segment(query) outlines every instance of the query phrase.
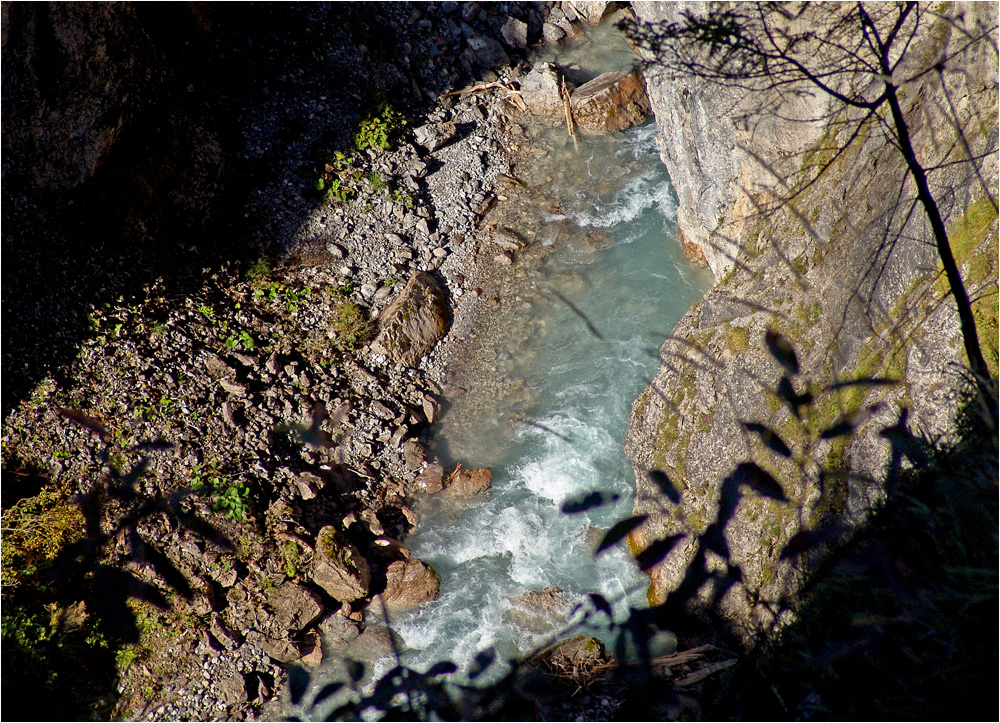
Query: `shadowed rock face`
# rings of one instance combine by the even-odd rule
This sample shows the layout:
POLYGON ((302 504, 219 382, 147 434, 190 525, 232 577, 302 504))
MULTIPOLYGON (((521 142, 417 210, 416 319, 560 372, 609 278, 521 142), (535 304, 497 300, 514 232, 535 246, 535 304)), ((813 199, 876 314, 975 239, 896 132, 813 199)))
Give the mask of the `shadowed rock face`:
POLYGON ((3 51, 4 180, 12 170, 27 183, 45 189, 69 189, 91 178, 126 126, 162 84, 162 74, 154 69, 155 55, 131 5, 114 3, 96 8, 77 4, 13 4, 2 7, 3 51))
POLYGON ((451 324, 451 312, 443 293, 431 273, 417 271, 413 274, 404 288, 382 313, 379 319, 379 332, 372 346, 376 351, 387 354, 396 361, 407 366, 415 367, 423 356, 428 354, 447 332, 451 324))

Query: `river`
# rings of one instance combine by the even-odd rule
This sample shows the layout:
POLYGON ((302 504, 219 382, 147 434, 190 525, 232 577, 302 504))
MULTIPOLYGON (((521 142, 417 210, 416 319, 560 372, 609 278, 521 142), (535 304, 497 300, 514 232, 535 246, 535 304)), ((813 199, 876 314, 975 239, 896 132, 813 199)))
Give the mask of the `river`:
MULTIPOLYGON (((421 524, 408 542, 414 556, 431 564, 442 580, 439 600, 390 621, 404 649, 404 661, 420 670, 445 658, 465 667, 479 651, 492 647, 507 655, 524 654, 566 626, 568 609, 595 591, 612 601, 618 622, 626 617, 629 606, 645 605, 645 580, 622 545, 594 559, 592 550, 602 531, 631 513, 634 475, 621 449, 630 405, 658 368, 655 350, 680 317, 710 287, 710 275, 684 261, 676 236, 676 197, 657 152, 653 122, 620 134, 585 136, 577 153, 565 139, 565 131, 551 131, 538 138, 546 162, 534 164, 528 186, 546 184, 546 197, 535 218, 521 219, 520 231, 545 250, 505 291, 511 310, 477 354, 492 361, 487 369, 477 368, 464 380, 470 391, 457 399, 438 426, 432 447, 445 462, 493 468, 493 488, 485 498, 456 501, 437 496, 424 500, 421 524), (563 514, 563 505, 596 489, 618 501, 578 514, 563 514), (538 609, 538 600, 550 603, 544 616, 538 609)), ((614 632, 605 625, 587 631, 610 642, 614 632)))

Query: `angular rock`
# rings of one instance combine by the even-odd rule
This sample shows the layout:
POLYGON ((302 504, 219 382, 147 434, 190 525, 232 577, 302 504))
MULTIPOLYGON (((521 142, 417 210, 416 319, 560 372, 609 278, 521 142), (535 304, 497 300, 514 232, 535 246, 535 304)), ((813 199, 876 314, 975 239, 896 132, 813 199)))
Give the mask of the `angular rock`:
POLYGON ((571 93, 571 101, 576 122, 585 129, 595 131, 621 131, 643 122, 651 112, 644 79, 638 70, 605 73, 577 88, 571 93))
POLYGON ((323 613, 323 606, 318 595, 304 587, 295 583, 287 582, 280 586, 275 592, 270 601, 275 611, 275 617, 280 629, 296 633, 307 627, 323 613))
POLYGON ((550 44, 555 43, 561 40, 566 36, 566 32, 556 24, 549 22, 544 22, 542 30, 542 35, 545 42, 550 44))
POLYGON ((297 646, 289 640, 270 638, 265 638, 260 644, 261 648, 267 656, 276 662, 283 664, 291 663, 300 658, 301 654, 297 646))
POLYGON ((518 251, 524 247, 525 243, 515 230, 505 227, 497 227, 494 231, 492 237, 493 242, 503 249, 513 251, 518 251))
POLYGON ((422 146, 429 152, 433 152, 446 145, 456 138, 457 130, 457 125, 450 121, 438 124, 433 123, 425 125, 414 130, 414 137, 418 145, 422 146))
POLYGON ((426 449, 423 444, 416 440, 407 440, 403 445, 402 451, 405 465, 408 470, 415 471, 421 468, 425 461, 427 453, 426 449))
POLYGON ((563 113, 563 105, 560 93, 560 87, 558 75, 553 67, 547 63, 539 63, 522 79, 520 86, 520 94, 530 112, 538 114, 563 113))
POLYGON ((430 352, 451 327, 452 315, 444 295, 434 278, 429 273, 417 271, 413 274, 403 290, 385 308, 379 318, 379 332, 372 346, 373 352, 386 354, 399 363, 413 367, 417 366, 421 358, 430 352))
POLYGON ((319 636, 314 631, 306 636, 301 649, 302 655, 299 661, 302 664, 314 667, 322 663, 323 659, 322 641, 319 636))
POLYGON ((371 573, 367 562, 357 549, 334 527, 328 526, 321 529, 316 542, 311 574, 313 581, 335 599, 343 602, 356 600, 367 596, 371 582, 371 573))
POLYGON ((492 470, 488 468, 479 468, 475 469, 457 469, 444 481, 444 491, 448 494, 456 496, 465 496, 485 493, 490 489, 492 481, 492 470))
POLYGON ((432 494, 442 491, 443 487, 444 469, 442 465, 437 463, 431 463, 419 474, 416 480, 416 484, 417 488, 428 494, 432 494))
POLYGON ((324 641, 329 647, 331 651, 345 648, 360 635, 360 627, 357 622, 347 617, 341 609, 327 616, 320 622, 318 627, 324 641))
POLYGON ((345 656, 360 661, 373 661, 393 654, 392 639, 388 630, 382 627, 368 626, 359 637, 352 641, 344 652, 345 656))
POLYGON ((430 397, 426 395, 422 395, 421 400, 421 405, 424 416, 428 423, 433 423, 436 415, 437 405, 435 401, 430 397))
POLYGON ((510 48, 524 49, 528 47, 528 24, 513 17, 509 17, 501 28, 500 32, 501 36, 510 48))
POLYGON ((569 7, 576 11, 576 15, 581 19, 593 25, 599 24, 605 17, 617 8, 618 2, 603 0, 575 0, 569 7))
POLYGON ((247 702, 247 692, 245 683, 242 675, 235 675, 214 681, 213 688, 214 694, 224 703, 228 706, 237 706, 243 703, 247 702))
POLYGON ((383 597, 385 603, 388 608, 398 610, 408 610, 437 599, 439 594, 440 586, 438 577, 433 569, 423 561, 414 559, 407 562, 398 561, 391 564, 386 573, 387 582, 383 597))
POLYGON ((473 37, 468 40, 469 48, 475 53, 475 63, 484 68, 495 68, 506 65, 510 62, 509 58, 500 43, 492 38, 486 37, 473 37))

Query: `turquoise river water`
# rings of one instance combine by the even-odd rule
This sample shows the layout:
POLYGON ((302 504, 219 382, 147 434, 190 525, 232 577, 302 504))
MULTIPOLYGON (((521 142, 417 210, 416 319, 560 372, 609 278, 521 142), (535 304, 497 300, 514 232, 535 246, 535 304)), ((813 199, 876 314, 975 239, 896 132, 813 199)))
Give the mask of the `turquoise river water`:
MULTIPOLYGON (((482 499, 450 502, 439 495, 421 507, 422 522, 408 542, 414 556, 430 563, 441 579, 441 598, 415 611, 390 621, 403 647, 404 662, 421 670, 442 659, 466 667, 478 651, 494 646, 503 657, 526 653, 566 626, 566 610, 595 591, 614 602, 616 619, 623 620, 629 607, 645 605, 645 580, 622 545, 594 559, 591 551, 600 532, 631 513, 635 477, 621 449, 631 403, 656 372, 658 361, 650 354, 710 284, 708 273, 691 267, 681 256, 675 225, 676 197, 657 152, 652 122, 619 135, 584 137, 577 155, 562 141, 551 142, 560 172, 552 190, 558 198, 555 212, 540 213, 535 243, 552 244, 553 251, 525 281, 524 298, 506 333, 496 334, 496 374, 508 382, 493 399, 445 417, 433 445, 443 458, 469 467, 490 466, 494 473, 492 491, 482 499), (579 514, 563 514, 562 504, 593 490, 618 495, 618 503, 579 514), (557 612, 547 619, 534 612, 524 595, 549 588, 557 612), (591 332, 582 317, 550 291, 554 289, 584 314, 603 339, 591 332), (533 424, 503 423, 524 408, 533 424)), ((610 642, 611 633, 606 626, 589 632, 610 642)))

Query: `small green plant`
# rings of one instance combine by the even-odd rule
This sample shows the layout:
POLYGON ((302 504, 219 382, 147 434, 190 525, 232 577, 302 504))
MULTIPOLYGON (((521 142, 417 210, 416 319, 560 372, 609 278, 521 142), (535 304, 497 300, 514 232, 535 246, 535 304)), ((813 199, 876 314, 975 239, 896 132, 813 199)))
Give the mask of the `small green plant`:
POLYGON ((240 346, 247 351, 255 349, 255 343, 253 339, 247 331, 243 330, 234 336, 232 335, 225 340, 225 346, 230 349, 234 349, 240 346))
POLYGON ((324 203, 330 203, 335 200, 341 202, 345 202, 355 195, 354 189, 342 182, 341 178, 327 178, 323 176, 318 176, 314 182, 314 188, 321 193, 324 203))
POLYGON ((376 171, 371 171, 368 175, 368 180, 374 193, 379 193, 386 190, 387 184, 381 175, 376 171))
POLYGON ((212 498, 213 509, 217 512, 222 512, 228 519, 241 522, 245 519, 248 508, 249 489, 244 482, 237 480, 229 480, 226 476, 210 475, 203 475, 201 466, 192 471, 192 489, 212 498))
POLYGON ((214 310, 211 306, 205 305, 200 305, 196 310, 206 318, 210 320, 214 319, 214 310))
POLYGON ((391 200, 395 203, 403 205, 408 209, 412 209, 414 206, 414 200, 412 196, 405 194, 399 189, 395 189, 390 195, 391 200))
POLYGON ((134 644, 126 644, 117 650, 115 654, 115 665, 119 675, 123 674, 132 664, 142 656, 142 648, 134 644))
POLYGON ((398 135, 406 124, 405 120, 399 112, 393 109, 389 103, 384 101, 379 104, 375 113, 368 116, 360 125, 354 140, 356 147, 360 150, 371 148, 386 150, 390 148, 390 141, 398 135))
POLYGON ((80 538, 83 530, 83 517, 78 508, 69 502, 63 490, 44 488, 37 495, 22 499, 4 511, 2 515, 3 538, 0 580, 4 589, 15 586, 36 573, 40 568, 53 561, 64 547, 80 538))
POLYGON ((282 560, 282 570, 288 578, 292 578, 296 577, 301 567, 301 555, 299 547, 294 541, 289 540, 284 542, 280 545, 279 550, 282 560))

